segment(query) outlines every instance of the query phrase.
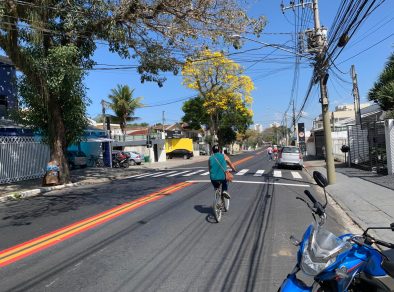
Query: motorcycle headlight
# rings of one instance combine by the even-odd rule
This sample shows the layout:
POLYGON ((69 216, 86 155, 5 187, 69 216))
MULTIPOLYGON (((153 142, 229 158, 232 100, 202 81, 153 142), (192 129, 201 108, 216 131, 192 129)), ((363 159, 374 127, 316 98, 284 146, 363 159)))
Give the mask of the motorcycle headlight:
POLYGON ((314 229, 306 243, 302 253, 301 264, 301 268, 306 275, 315 276, 321 272, 336 261, 337 255, 351 248, 351 245, 342 239, 339 238, 330 232, 318 226, 314 229))
POLYGON ((319 261, 315 259, 314 258, 312 254, 311 256, 311 252, 307 246, 306 246, 303 251, 302 257, 301 260, 301 268, 304 273, 310 276, 315 276, 318 274, 330 265, 335 262, 336 258, 331 258, 326 261, 319 261))

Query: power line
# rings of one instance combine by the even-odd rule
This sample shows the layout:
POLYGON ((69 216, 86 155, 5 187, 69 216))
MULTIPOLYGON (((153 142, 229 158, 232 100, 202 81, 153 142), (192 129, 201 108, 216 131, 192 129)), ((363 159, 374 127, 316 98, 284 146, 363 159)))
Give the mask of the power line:
POLYGON ((196 95, 192 95, 194 96, 190 96, 185 98, 181 98, 175 101, 158 104, 146 105, 145 105, 141 108, 148 108, 157 107, 161 106, 168 105, 184 101, 197 97, 196 95))
POLYGON ((349 60, 354 58, 367 51, 383 42, 393 36, 394 36, 394 33, 391 33, 391 34, 385 37, 379 41, 363 50, 356 54, 344 60, 337 64, 339 64, 339 65, 349 60))

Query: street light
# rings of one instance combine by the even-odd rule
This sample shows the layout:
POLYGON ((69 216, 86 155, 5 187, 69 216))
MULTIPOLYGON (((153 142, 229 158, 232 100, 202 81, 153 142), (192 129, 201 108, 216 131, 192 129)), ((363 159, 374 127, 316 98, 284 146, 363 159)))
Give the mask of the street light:
POLYGON ((265 42, 258 41, 247 37, 236 34, 232 35, 231 38, 235 40, 237 45, 234 45, 234 47, 238 48, 240 45, 240 40, 241 38, 244 39, 261 44, 268 47, 272 47, 289 53, 294 54, 297 56, 304 57, 310 59, 314 59, 310 57, 290 50, 282 47, 278 45, 274 44, 270 44, 265 42))

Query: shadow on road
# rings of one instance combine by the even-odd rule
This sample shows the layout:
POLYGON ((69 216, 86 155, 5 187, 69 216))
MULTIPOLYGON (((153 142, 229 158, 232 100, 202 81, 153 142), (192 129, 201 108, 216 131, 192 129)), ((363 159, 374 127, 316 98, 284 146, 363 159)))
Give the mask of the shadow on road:
POLYGON ((216 223, 216 219, 214 217, 212 213, 212 207, 208 206, 199 205, 195 205, 194 208, 194 209, 200 213, 205 214, 207 214, 206 219, 207 222, 212 223, 216 223))

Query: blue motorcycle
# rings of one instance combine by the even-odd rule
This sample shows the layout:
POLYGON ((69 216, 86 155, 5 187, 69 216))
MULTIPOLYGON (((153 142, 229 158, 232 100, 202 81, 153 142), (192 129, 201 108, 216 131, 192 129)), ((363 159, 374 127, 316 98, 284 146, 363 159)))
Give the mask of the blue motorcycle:
POLYGON ((305 232, 301 242, 291 235, 290 241, 299 248, 297 255, 297 263, 293 270, 284 281, 278 291, 295 291, 304 292, 317 291, 322 292, 356 291, 367 292, 394 291, 394 262, 390 261, 382 252, 371 246, 374 244, 394 249, 394 244, 378 240, 367 233, 371 229, 390 229, 394 232, 394 222, 388 227, 370 227, 361 235, 346 234, 338 237, 329 231, 323 228, 326 218, 325 209, 327 205, 327 196, 325 188, 328 184, 326 179, 320 172, 314 171, 313 176, 317 184, 324 189, 325 202, 323 206, 308 190, 304 192, 312 204, 302 198, 296 197, 305 203, 312 212, 314 223, 309 226, 305 232), (308 285, 296 275, 300 270, 314 283, 308 285))

